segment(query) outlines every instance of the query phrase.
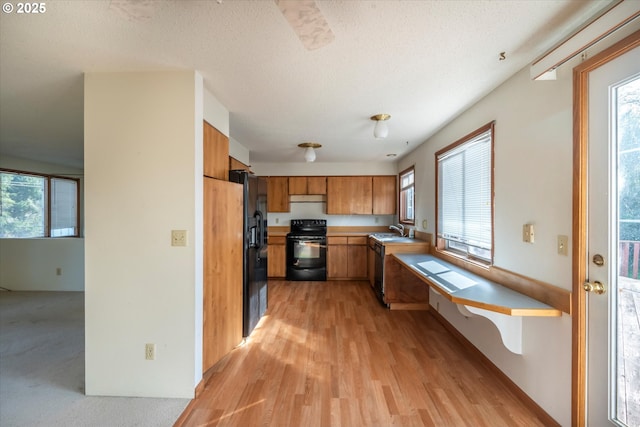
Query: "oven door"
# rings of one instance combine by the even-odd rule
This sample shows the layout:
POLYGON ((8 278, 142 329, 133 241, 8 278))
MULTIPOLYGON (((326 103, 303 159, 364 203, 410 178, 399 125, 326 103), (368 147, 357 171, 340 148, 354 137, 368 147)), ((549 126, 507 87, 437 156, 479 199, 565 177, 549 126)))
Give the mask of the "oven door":
POLYGON ((305 269, 322 268, 326 267, 326 236, 305 236, 287 235, 287 267, 298 269, 305 269))

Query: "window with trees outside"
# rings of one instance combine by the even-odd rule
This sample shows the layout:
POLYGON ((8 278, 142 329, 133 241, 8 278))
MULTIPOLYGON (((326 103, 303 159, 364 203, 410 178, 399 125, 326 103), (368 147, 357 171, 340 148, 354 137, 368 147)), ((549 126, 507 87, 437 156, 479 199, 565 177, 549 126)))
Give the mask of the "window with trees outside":
POLYGON ((414 168, 413 166, 399 173, 400 197, 400 210, 399 208, 400 216, 399 221, 404 224, 408 224, 412 225, 415 224, 415 202, 414 197, 415 193, 414 180, 414 168))
POLYGON ((7 170, 2 169, 0 173, 0 238, 76 237, 79 235, 79 179, 7 170))
POLYGON ((436 185, 437 197, 437 248, 468 258, 491 264, 493 256, 493 139, 495 122, 491 122, 436 153, 437 181, 436 185))

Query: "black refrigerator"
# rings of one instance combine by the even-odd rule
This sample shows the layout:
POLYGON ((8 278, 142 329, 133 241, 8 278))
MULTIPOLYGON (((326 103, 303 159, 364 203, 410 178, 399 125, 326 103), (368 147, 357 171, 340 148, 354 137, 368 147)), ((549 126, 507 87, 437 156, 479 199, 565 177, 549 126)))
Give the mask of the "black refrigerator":
POLYGON ((268 303, 267 268, 267 184, 265 179, 258 177, 243 170, 230 170, 229 175, 229 180, 243 185, 243 333, 244 338, 249 336, 267 309, 268 303))

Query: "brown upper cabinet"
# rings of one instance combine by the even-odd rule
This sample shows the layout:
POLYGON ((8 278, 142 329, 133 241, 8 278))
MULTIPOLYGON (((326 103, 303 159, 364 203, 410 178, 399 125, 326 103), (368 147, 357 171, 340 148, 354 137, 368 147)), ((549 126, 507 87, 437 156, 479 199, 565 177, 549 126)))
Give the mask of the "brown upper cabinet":
POLYGON ((289 195, 323 195, 327 193, 326 177, 322 176, 317 177, 291 176, 289 179, 289 195))
POLYGON ((373 197, 372 180, 372 176, 331 176, 327 178, 327 214, 372 214, 373 210, 372 195, 373 197))
POLYGON ((288 184, 288 194, 293 195, 307 194, 307 177, 292 177, 294 176, 288 178, 289 183, 288 184))
POLYGON ((267 183, 268 185, 267 192, 268 190, 267 204, 268 212, 290 212, 289 191, 289 177, 268 177, 267 183))
POLYGON ((373 176, 372 187, 373 185, 373 215, 394 215, 396 212, 397 199, 396 192, 397 187, 396 180, 396 176, 373 176))
POLYGON ((307 177, 307 190, 308 194, 321 195, 325 195, 327 192, 327 182, 326 177, 307 177))
POLYGON ((251 173, 250 166, 243 163, 233 157, 229 156, 229 170, 244 170, 251 173))
POLYGON ((372 215, 392 215, 396 213, 397 196, 396 177, 392 175, 384 176, 277 176, 268 178, 268 212, 290 212, 290 195, 326 195, 326 214, 349 215, 355 214, 372 215))
POLYGON ((203 175, 213 178, 228 181, 229 161, 229 139, 217 129, 205 121, 203 123, 203 156, 204 160, 203 169, 203 175))

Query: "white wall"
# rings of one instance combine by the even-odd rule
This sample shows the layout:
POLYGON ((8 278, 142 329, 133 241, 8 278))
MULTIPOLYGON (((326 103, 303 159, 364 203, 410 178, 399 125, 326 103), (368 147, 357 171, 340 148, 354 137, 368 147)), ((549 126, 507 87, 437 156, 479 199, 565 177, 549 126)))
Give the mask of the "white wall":
POLYGON ((43 238, 41 239, 0 239, 0 287, 16 291, 84 291, 84 238, 43 238), (56 274, 59 268, 61 275, 56 274))
POLYGON ((237 141, 231 137, 229 139, 229 156, 232 157, 246 165, 250 165, 250 151, 243 146, 237 141))
POLYGON ((228 137, 230 136, 229 123, 229 112, 208 89, 203 89, 203 98, 202 102, 203 106, 203 118, 211 125, 223 134, 228 137))
POLYGON ((85 207, 86 214, 85 253, 86 270, 85 301, 86 394, 91 395, 166 397, 191 398, 201 376, 202 360, 202 153, 203 90, 201 76, 193 71, 122 73, 87 73, 85 77, 85 207), (188 230, 187 247, 170 247, 171 229, 188 230), (156 361, 145 361, 145 343, 156 343, 156 361))
MULTIPOLYGON (((435 235, 435 152, 489 122, 495 119, 495 200, 494 243, 495 265, 571 291, 571 258, 556 254, 556 239, 558 234, 571 236, 572 212, 572 90, 571 66, 558 70, 558 81, 535 82, 530 80, 528 66, 460 116, 398 163, 401 170, 415 164, 416 182, 416 223, 422 231, 422 220, 427 219, 427 231, 435 235), (522 226, 532 222, 536 228, 535 244, 522 243, 522 226)), ((512 354, 503 346, 496 328, 488 320, 478 317, 464 318, 455 306, 432 291, 431 305, 440 307, 440 313, 460 331, 520 387, 562 425, 570 425, 571 381, 571 318, 567 315, 557 318, 523 318, 523 355, 512 354)))
MULTIPOLYGON (((84 291, 84 238, 60 238, 52 239, 42 238, 40 239, 0 239, 0 287, 17 291, 84 291), (57 275, 57 268, 61 268, 61 275, 57 275)), ((83 173, 80 169, 14 157, 2 156, 0 160, 0 167, 9 169, 79 178, 81 195, 80 200, 80 229, 83 230, 83 205, 82 201, 83 173)))

